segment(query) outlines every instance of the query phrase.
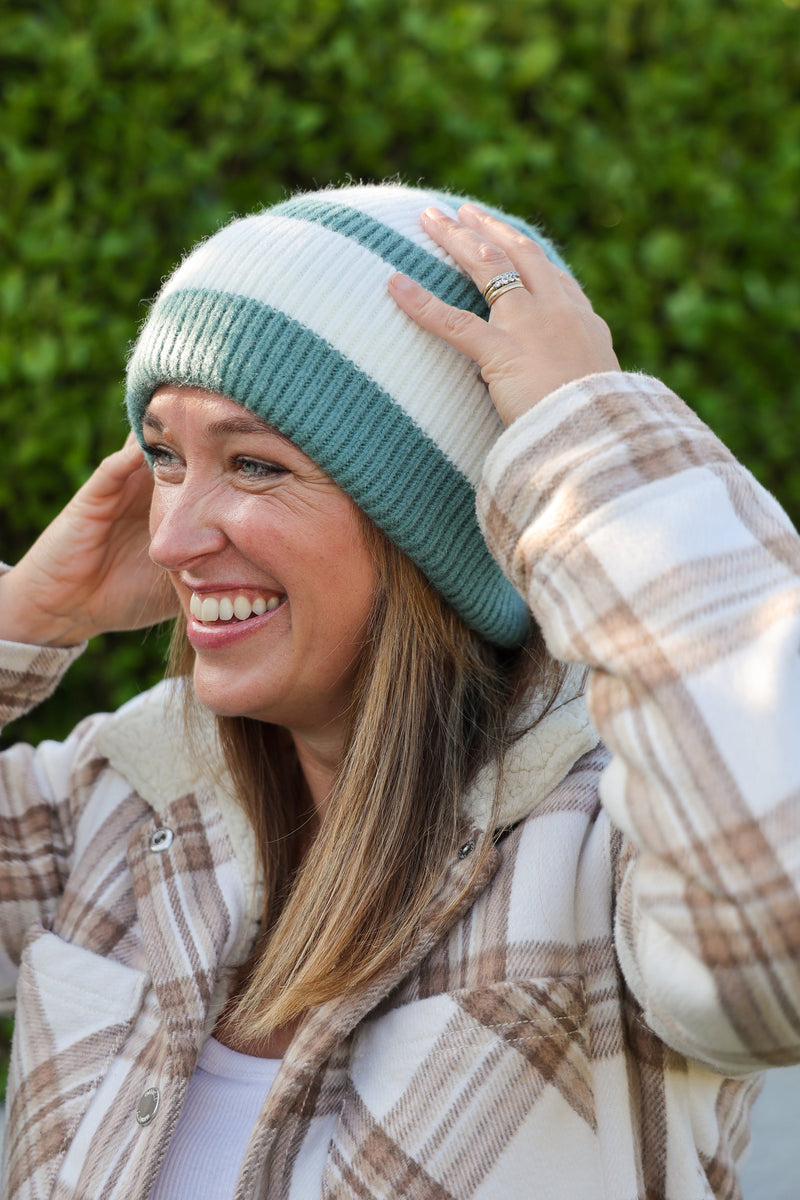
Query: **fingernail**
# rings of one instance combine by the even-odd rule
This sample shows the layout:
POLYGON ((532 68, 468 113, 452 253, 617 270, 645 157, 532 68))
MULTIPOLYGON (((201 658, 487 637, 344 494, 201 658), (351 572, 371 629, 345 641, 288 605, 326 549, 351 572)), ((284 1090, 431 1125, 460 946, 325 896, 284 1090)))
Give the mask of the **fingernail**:
POLYGON ((390 277, 389 282, 392 287, 398 291, 406 291, 410 290, 415 286, 413 281, 407 275, 400 273, 395 273, 390 277))
POLYGON ((482 210, 479 207, 472 203, 465 203, 459 207, 459 213, 464 212, 474 215, 480 216, 484 215, 482 210))
POLYGON ((445 214, 435 207, 429 207, 424 210, 422 216, 432 221, 441 221, 445 219, 445 214))

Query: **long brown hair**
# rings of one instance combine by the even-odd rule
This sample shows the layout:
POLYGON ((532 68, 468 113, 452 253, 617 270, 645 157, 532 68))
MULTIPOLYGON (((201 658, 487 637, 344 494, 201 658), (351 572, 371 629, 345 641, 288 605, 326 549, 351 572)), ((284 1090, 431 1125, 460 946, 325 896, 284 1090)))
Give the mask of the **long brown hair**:
MULTIPOLYGON (((363 516, 377 566, 378 586, 358 668, 343 757, 321 824, 315 829, 315 814, 289 734, 281 728, 245 718, 216 718, 220 741, 241 802, 255 830, 265 883, 265 899, 260 936, 229 1020, 241 1037, 264 1037, 313 1006, 356 990, 396 960, 423 916, 458 845, 461 797, 477 770, 490 759, 498 759, 520 731, 519 715, 531 690, 542 699, 539 716, 551 706, 563 681, 563 668, 550 657, 536 628, 524 647, 511 651, 496 648, 467 627, 414 564, 363 516)), ((174 643, 175 674, 190 674, 192 654, 179 627, 174 643)))

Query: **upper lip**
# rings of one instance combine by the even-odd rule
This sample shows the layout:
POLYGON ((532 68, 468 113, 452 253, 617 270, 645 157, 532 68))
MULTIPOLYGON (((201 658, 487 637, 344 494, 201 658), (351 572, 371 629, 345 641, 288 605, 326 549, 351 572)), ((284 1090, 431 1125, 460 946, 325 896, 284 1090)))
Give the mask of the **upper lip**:
POLYGON ((197 594, 248 593, 254 593, 260 595, 268 595, 272 594, 283 595, 282 589, 272 585, 253 583, 230 583, 226 582, 212 583, 193 583, 187 580, 181 580, 182 585, 188 590, 197 594))

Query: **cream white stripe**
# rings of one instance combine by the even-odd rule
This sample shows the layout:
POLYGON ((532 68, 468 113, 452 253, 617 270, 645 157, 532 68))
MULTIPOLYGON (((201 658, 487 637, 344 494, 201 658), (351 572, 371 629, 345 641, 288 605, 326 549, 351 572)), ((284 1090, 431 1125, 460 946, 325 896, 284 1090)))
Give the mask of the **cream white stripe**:
POLYGON ((329 342, 393 397, 424 432, 434 440, 453 463, 476 485, 486 453, 503 430, 475 365, 442 342, 438 351, 419 354, 419 332, 389 296, 386 285, 393 268, 378 256, 341 234, 302 221, 273 215, 268 218, 250 216, 228 226, 195 251, 179 268, 163 291, 165 295, 187 288, 223 288, 227 291, 270 304, 329 342), (463 419, 453 420, 453 405, 440 403, 442 395, 463 396, 463 419), (305 261, 314 264, 312 268, 298 269, 298 247, 302 241, 305 261), (222 273, 217 265, 221 255, 226 265, 222 273))

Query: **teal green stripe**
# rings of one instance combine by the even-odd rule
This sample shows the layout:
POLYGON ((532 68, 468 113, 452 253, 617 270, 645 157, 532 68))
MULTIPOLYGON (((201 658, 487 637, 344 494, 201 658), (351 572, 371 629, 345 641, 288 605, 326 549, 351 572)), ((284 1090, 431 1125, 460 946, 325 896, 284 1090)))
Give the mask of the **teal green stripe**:
POLYGON ((409 276, 444 301, 457 307, 474 312, 484 318, 488 317, 488 307, 474 284, 460 271, 434 256, 394 229, 355 208, 325 200, 316 195, 295 197, 270 209, 270 214, 308 221, 348 237, 370 250, 399 271, 409 276))
POLYGON ((380 387, 326 341, 286 315, 252 299, 197 289, 173 293, 157 300, 129 364, 127 404, 132 427, 141 435, 141 418, 154 388, 166 382, 202 387, 231 397, 277 427, 320 465, 420 568, 470 625, 498 644, 513 645, 524 639, 528 621, 525 605, 491 557, 478 527, 471 484, 438 447, 380 387))

